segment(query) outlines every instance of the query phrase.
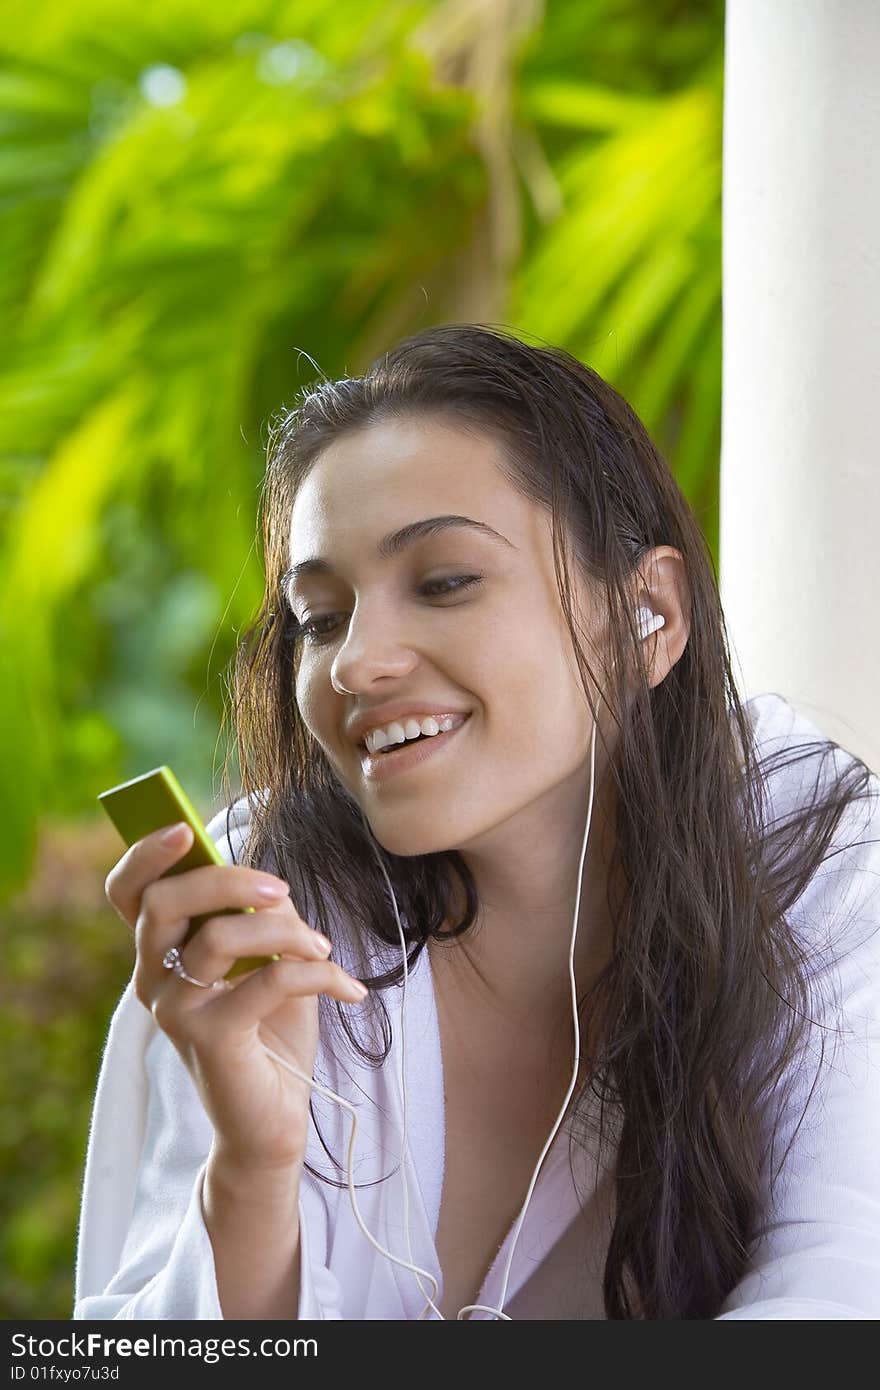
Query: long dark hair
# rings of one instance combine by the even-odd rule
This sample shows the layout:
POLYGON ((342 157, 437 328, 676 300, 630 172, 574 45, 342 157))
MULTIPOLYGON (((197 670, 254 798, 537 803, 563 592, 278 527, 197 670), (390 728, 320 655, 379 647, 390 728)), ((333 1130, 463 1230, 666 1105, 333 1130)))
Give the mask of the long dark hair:
MULTIPOLYGON (((511 483, 550 513, 559 592, 590 708, 607 671, 593 672, 572 610, 568 556, 607 608, 608 656, 616 663, 604 697, 619 734, 610 769, 616 783, 615 844, 609 879, 626 886, 613 900, 613 948, 609 963, 578 1004, 585 1018, 602 1021, 591 1046, 591 1073, 574 1100, 587 1131, 595 1096, 617 1111, 614 1213, 603 1284, 607 1318, 712 1318, 744 1274, 770 1200, 765 1168, 773 1151, 774 1120, 809 1023, 811 959, 786 916, 825 857, 847 805, 871 797, 871 769, 827 739, 759 759, 749 714, 737 695, 713 561, 701 530, 663 457, 626 401, 597 374, 559 348, 530 346, 507 331, 467 323, 430 328, 399 343, 359 378, 319 382, 273 424, 260 511, 266 582, 261 610, 240 641, 234 665, 232 699, 243 794, 251 800, 252 822, 244 856, 250 864, 270 864, 289 882, 298 911, 333 937, 328 897, 337 905, 356 944, 399 946, 399 935, 376 854, 381 853, 405 924, 410 969, 429 940, 464 934, 476 919, 478 891, 457 851, 398 857, 372 843, 360 809, 303 723, 296 702, 297 622, 281 592, 294 495, 319 454, 344 433, 390 418, 437 417, 497 440, 511 483), (628 673, 642 670, 632 588, 640 557, 664 544, 683 556, 689 589, 690 633, 682 655, 654 689, 643 675, 634 698, 627 689, 628 673), (767 789, 774 774, 797 760, 815 773, 813 795, 777 824, 768 815, 767 789), (456 877, 465 910, 449 932, 456 877)), ((375 1050, 364 1044, 335 1000, 320 997, 322 1035, 331 1024, 368 1065, 382 1066, 391 1044, 390 1025, 380 992, 403 978, 401 964, 371 978, 382 1038, 375 1050)))

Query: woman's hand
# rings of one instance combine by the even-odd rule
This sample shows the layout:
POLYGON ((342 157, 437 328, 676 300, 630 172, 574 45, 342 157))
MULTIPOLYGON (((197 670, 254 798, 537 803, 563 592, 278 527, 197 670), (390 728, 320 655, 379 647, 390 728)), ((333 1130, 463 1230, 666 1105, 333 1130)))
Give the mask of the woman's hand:
POLYGON ((305 1157, 311 1088, 264 1053, 262 1041, 308 1076, 312 1075, 318 1040, 318 994, 324 993, 345 1002, 361 1002, 364 987, 328 958, 323 938, 298 916, 284 881, 245 866, 213 865, 159 878, 191 848, 192 830, 184 824, 169 839, 166 827, 133 844, 111 871, 105 883, 106 897, 135 933, 137 956, 134 977, 135 993, 173 1043, 191 1075, 215 1131, 214 1154, 231 1169, 266 1174, 297 1168, 305 1157), (237 958, 279 954, 282 958, 229 982, 227 989, 204 988, 182 979, 162 965, 163 957, 170 947, 178 946, 187 973, 208 984, 222 980, 237 958), (191 917, 216 912, 184 947, 182 943, 191 917), (225 909, 255 907, 256 912, 224 915, 225 909), (260 895, 262 884, 275 888, 270 897, 260 895))

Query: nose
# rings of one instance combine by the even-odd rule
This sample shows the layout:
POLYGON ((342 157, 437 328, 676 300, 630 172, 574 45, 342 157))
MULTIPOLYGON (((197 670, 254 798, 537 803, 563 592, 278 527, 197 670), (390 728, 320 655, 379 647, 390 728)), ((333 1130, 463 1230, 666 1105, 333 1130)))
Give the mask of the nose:
POLYGON ((384 676, 399 679, 408 675, 417 663, 417 656, 411 647, 407 645, 389 617, 386 611, 376 610, 369 616, 362 610, 351 617, 345 639, 340 646, 331 665, 330 675, 333 688, 340 692, 354 694, 367 691, 384 676))

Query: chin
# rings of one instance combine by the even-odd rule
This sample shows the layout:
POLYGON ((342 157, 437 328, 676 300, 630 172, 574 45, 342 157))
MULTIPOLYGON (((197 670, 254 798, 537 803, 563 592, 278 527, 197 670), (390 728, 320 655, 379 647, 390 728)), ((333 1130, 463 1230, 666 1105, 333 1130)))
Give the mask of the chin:
POLYGON ((421 814, 411 806, 407 809, 368 808, 357 798, 363 817, 377 843, 389 853, 402 857, 412 857, 444 852, 457 848, 460 838, 452 832, 451 817, 438 815, 435 802, 427 806, 421 814))
POLYGON ((422 832, 411 824, 398 826, 372 824, 365 810, 364 816, 377 843, 388 852, 400 857, 412 857, 443 852, 453 848, 449 841, 448 831, 442 834, 438 825, 426 826, 422 832))

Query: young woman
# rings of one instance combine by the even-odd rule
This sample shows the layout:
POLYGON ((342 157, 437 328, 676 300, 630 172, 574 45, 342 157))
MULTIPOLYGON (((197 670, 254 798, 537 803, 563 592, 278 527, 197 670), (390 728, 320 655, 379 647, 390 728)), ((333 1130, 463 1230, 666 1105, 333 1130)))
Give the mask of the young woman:
POLYGON ((696 521, 644 427, 617 392, 572 357, 481 326, 452 324, 404 340, 361 378, 321 383, 274 430, 264 496, 265 601, 238 654, 234 708, 244 794, 209 826, 227 864, 162 878, 190 845, 190 832, 151 835, 128 851, 108 876, 106 895, 136 933, 135 972, 110 1025, 90 1134, 77 1269, 75 1318, 855 1318, 880 1316, 880 922, 879 779, 772 694, 739 701, 711 559, 696 521), (259 953, 281 958, 229 983, 224 978, 237 957, 259 953), (184 947, 188 918, 215 913, 184 947))

